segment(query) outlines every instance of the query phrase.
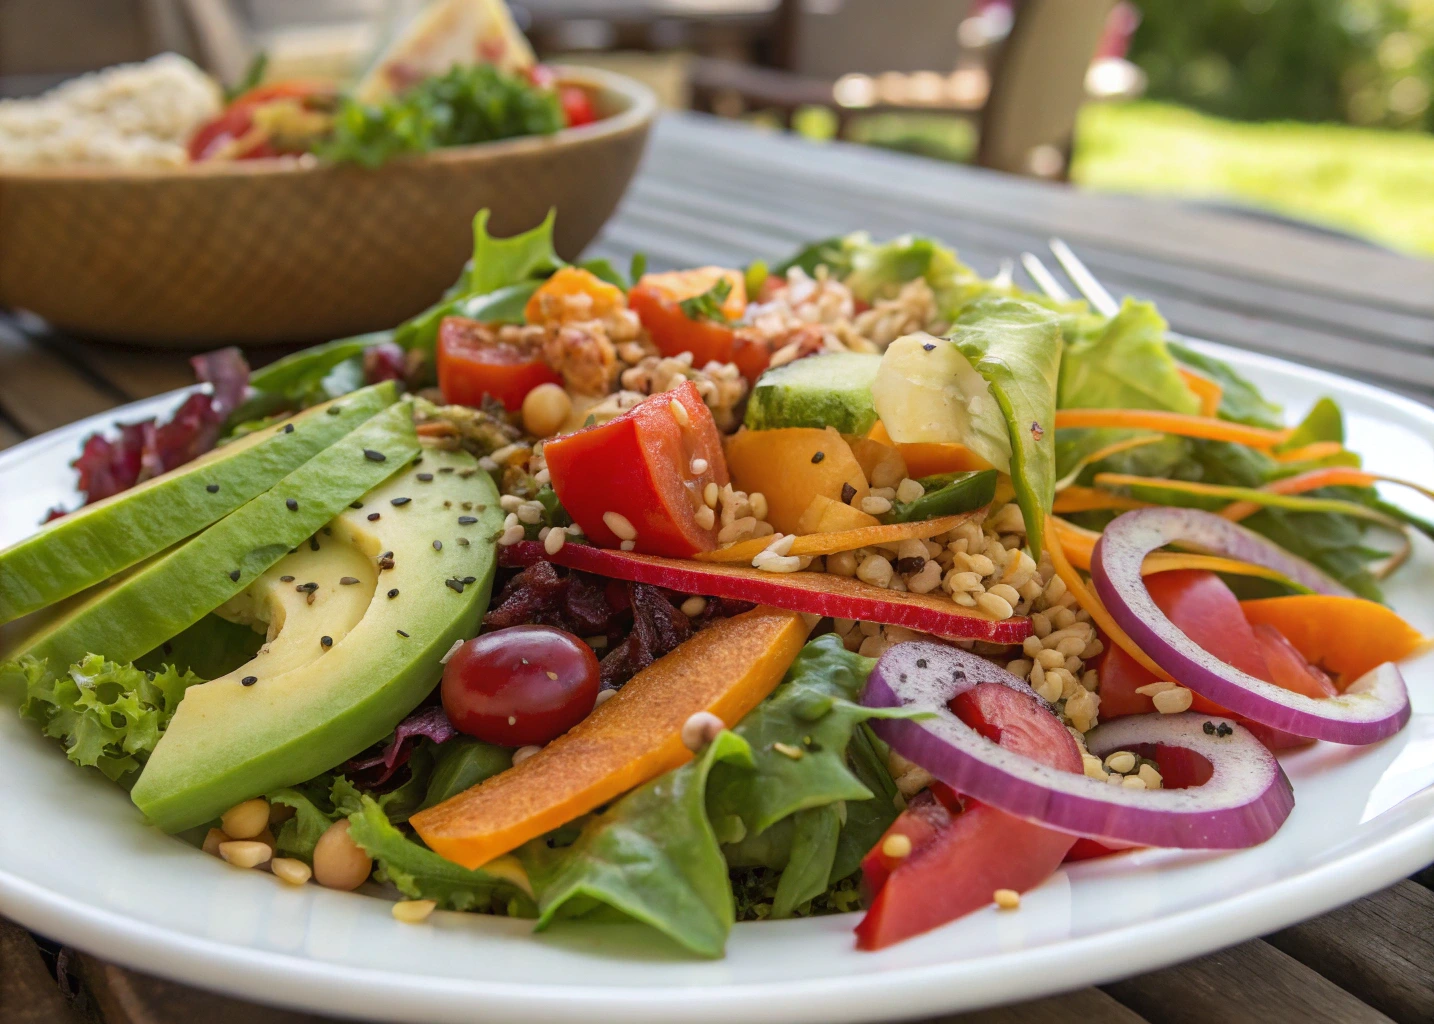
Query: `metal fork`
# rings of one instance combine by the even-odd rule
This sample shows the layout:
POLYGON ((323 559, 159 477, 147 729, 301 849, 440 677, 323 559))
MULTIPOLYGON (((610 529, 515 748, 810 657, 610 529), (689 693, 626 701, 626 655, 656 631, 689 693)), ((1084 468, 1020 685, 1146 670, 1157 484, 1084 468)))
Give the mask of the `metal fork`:
MULTIPOLYGON (((1048 244, 1053 255, 1070 280, 1096 311, 1107 316, 1114 316, 1121 306, 1109 292, 1061 238, 1051 238, 1048 244)), ((1033 252, 1022 252, 1021 261, 1023 267, 1041 290, 1049 297, 1060 302, 1070 301, 1071 296, 1041 260, 1033 252)))

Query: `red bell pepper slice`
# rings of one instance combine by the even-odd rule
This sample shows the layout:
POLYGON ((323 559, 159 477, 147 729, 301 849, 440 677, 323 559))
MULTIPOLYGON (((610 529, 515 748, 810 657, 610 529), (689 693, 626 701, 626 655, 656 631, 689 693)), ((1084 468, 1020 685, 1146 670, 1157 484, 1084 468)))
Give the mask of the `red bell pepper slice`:
POLYGON ((723 488, 729 480, 720 434, 695 385, 689 381, 671 391, 655 394, 616 418, 547 442, 544 452, 553 487, 561 503, 590 540, 601 547, 616 548, 625 540, 634 539, 636 551, 674 557, 685 557, 717 547, 717 515, 704 503, 704 492, 709 483, 723 488), (613 513, 625 519, 635 533, 634 537, 621 536, 612 529, 613 513))
POLYGON ((480 407, 485 394, 500 401, 509 412, 519 410, 527 393, 542 383, 562 383, 562 377, 551 369, 539 353, 524 350, 508 344, 495 342, 483 324, 467 318, 449 316, 441 322, 438 334, 436 359, 438 382, 446 403, 480 407))
POLYGON ((732 326, 745 312, 747 300, 744 275, 740 271, 713 267, 685 271, 645 275, 629 293, 628 301, 659 350, 668 357, 690 351, 695 366, 701 367, 710 361, 735 363, 751 383, 767 368, 771 355, 770 346, 750 333, 732 326), (720 305, 720 315, 691 315, 683 309, 682 303, 707 293, 725 279, 730 289, 720 305))

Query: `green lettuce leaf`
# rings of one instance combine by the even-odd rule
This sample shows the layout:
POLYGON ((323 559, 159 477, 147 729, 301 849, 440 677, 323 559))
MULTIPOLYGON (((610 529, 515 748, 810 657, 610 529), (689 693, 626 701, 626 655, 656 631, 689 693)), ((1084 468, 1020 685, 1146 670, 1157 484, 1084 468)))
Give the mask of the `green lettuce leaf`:
POLYGON ((1284 443, 1277 450, 1292 450, 1318 442, 1344 442, 1345 434, 1342 411, 1338 404, 1331 398, 1326 396, 1318 400, 1284 443))
POLYGON ((1106 322, 1103 330, 1093 337, 1068 342, 1061 359, 1058 404, 1059 408, 1112 408, 1164 410, 1190 414, 1199 412, 1199 400, 1180 377, 1179 368, 1164 342, 1168 326, 1151 303, 1126 299, 1120 311, 1106 322))
POLYGON ((1054 421, 1063 338, 1058 315, 1040 305, 1015 298, 987 298, 971 303, 960 316, 948 337, 989 384, 1006 420, 1011 439, 1011 476, 1016 498, 1024 515, 1032 557, 1040 558, 1045 518, 1053 503, 1056 474, 1054 421))
POLYGON ((1181 364, 1193 371, 1219 383, 1224 391, 1218 411, 1220 418, 1255 426, 1277 429, 1284 427, 1283 411, 1281 407, 1266 400, 1254 385, 1234 371, 1228 364, 1174 341, 1167 341, 1169 350, 1181 364))
POLYGON ((378 864, 378 880, 390 882, 408 898, 433 900, 442 908, 463 911, 505 910, 510 916, 532 916, 532 899, 509 878, 479 869, 467 869, 446 859, 407 837, 392 823, 382 807, 370 797, 362 796, 357 810, 349 814, 350 835, 378 864))
POLYGON ((780 919, 792 916, 798 907, 822 894, 828 887, 838 847, 843 807, 842 803, 833 803, 800 811, 792 816, 793 836, 787 865, 780 877, 774 896, 771 917, 780 919))
POLYGON ((323 810, 309 797, 295 788, 283 788, 267 795, 268 802, 291 807, 295 810, 295 815, 283 823, 276 837, 276 850, 281 855, 296 858, 312 864, 314 850, 319 839, 339 815, 323 810))
POLYGON ((635 789, 589 823, 541 884, 537 929, 544 930, 562 917, 579 917, 611 908, 658 930, 699 956, 720 957, 734 918, 733 898, 726 865, 704 807, 704 796, 713 767, 726 761, 750 761, 751 752, 746 743, 730 731, 724 731, 707 747, 702 756, 635 789))
POLYGON ((204 681, 194 674, 163 666, 155 672, 109 661, 92 653, 60 674, 49 671, 47 664, 29 656, 0 666, 0 677, 19 678, 25 689, 20 715, 38 724, 45 735, 61 741, 69 758, 78 765, 96 767, 113 781, 125 781, 146 762, 188 687, 204 681))

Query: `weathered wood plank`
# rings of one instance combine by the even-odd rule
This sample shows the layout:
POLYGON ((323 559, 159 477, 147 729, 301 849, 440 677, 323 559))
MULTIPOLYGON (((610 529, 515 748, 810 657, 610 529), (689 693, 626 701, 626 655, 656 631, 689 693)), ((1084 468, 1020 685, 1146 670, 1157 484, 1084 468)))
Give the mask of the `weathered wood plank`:
POLYGON ((1434 1016, 1434 893, 1409 880, 1357 902, 1266 937, 1266 942, 1332 981, 1401 1024, 1427 1024, 1434 1016))
POLYGON ((1298 1022, 1308 1024, 1389 1024, 1389 1018, 1326 978, 1261 940, 1253 940, 1184 964, 1103 986, 1104 991, 1154 1024, 1267 1024, 1271 1022, 1298 1022))
POLYGON ((42 961, 35 943, 23 929, 0 917, 0 1019, 9 1024, 83 1024, 80 1015, 71 1007, 42 961))
POLYGON ((131 400, 138 400, 193 384, 196 379, 188 362, 188 352, 144 349, 94 342, 56 338, 55 342, 72 362, 85 366, 131 400))
POLYGON ((79 960, 82 980, 98 1011, 102 1024, 190 1024, 197 1021, 214 1024, 338 1024, 331 1018, 263 1006, 200 990, 108 964, 87 955, 80 955, 79 960))
POLYGON ((0 322, 0 409, 9 420, 28 433, 37 434, 116 406, 117 399, 87 379, 64 360, 4 322, 0 322))
POLYGON ((1088 988, 1069 993, 1010 1006, 992 1008, 926 1022, 926 1024, 1088 1024, 1146 1024, 1146 1019, 1098 989, 1088 988))

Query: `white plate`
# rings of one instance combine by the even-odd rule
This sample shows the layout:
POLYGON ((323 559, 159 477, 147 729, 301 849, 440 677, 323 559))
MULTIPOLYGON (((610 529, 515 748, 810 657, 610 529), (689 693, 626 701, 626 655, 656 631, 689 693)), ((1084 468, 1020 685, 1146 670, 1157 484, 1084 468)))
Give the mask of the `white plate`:
MULTIPOLYGON (((853 950, 853 915, 736 926, 723 961, 685 959, 635 926, 570 926, 536 937, 525 922, 441 912, 422 927, 396 923, 381 900, 308 886, 293 890, 264 873, 236 870, 146 826, 124 795, 95 772, 80 771, 8 710, 0 714, 0 765, 7 796, 0 804, 0 912, 56 939, 129 966, 204 987, 316 1011, 409 1021, 620 1021, 822 1022, 893 1019, 1024 999, 1151 969, 1275 930, 1387 886, 1434 858, 1434 658, 1405 666, 1416 714, 1400 735, 1366 749, 1320 744, 1283 759, 1299 802, 1281 832, 1260 848, 1224 855, 1147 851, 1064 869, 1024 898, 1019 912, 984 911, 878 954, 853 950)), ((1322 394, 1335 395, 1347 413, 1351 447, 1366 454, 1368 466, 1434 484, 1434 411, 1376 389, 1279 361, 1213 347, 1297 416, 1322 394)), ((109 413, 0 453, 0 547, 28 533, 48 505, 71 498, 66 462, 83 434, 114 419, 109 413)), ((1434 566, 1434 545, 1420 538, 1415 559, 1398 573, 1388 592, 1397 608, 1424 631, 1434 630, 1434 566)), ((168 397, 122 411, 134 418, 174 400, 168 397)))

